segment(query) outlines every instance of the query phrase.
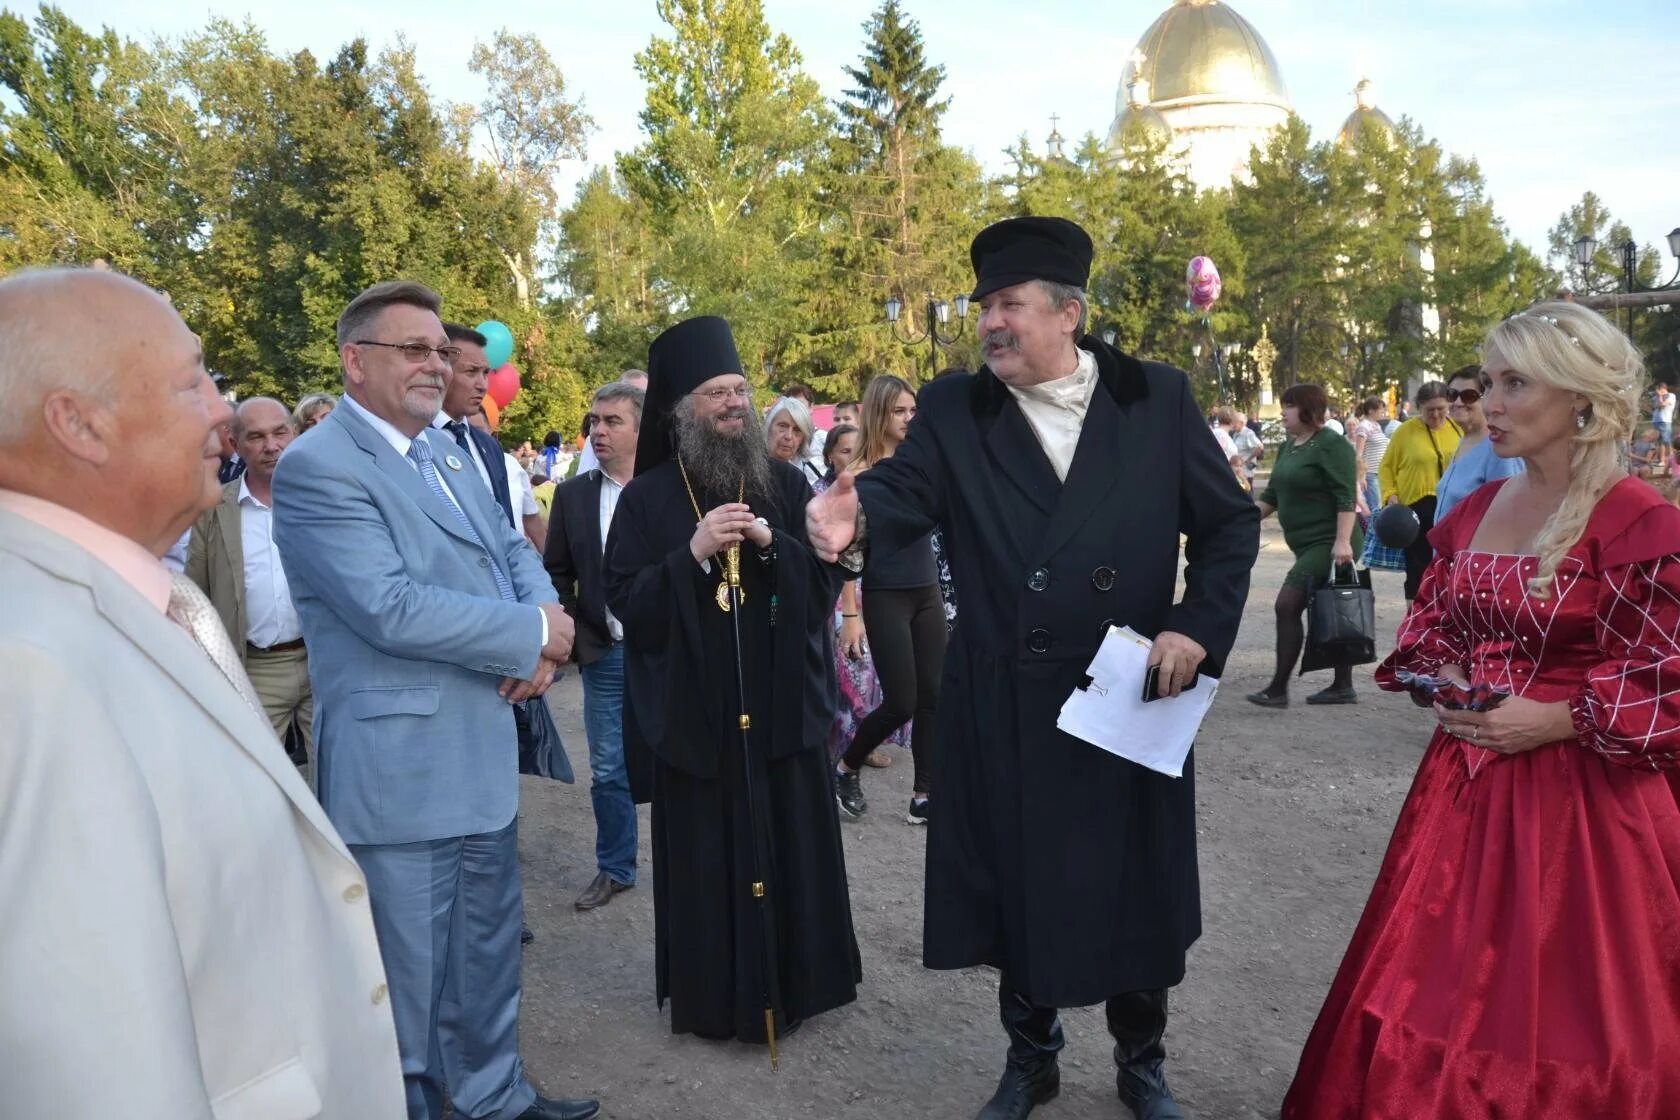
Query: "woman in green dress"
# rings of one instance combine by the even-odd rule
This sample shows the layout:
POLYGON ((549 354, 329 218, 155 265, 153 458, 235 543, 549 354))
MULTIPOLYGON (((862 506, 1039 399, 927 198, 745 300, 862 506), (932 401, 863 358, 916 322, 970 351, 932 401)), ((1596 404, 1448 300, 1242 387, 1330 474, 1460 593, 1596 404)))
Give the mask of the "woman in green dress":
MULTIPOLYGON (((1304 617, 1314 582, 1328 578, 1334 564, 1352 564, 1364 546, 1355 515, 1362 470, 1352 443, 1325 424, 1328 398, 1318 385, 1296 384, 1282 395, 1282 422, 1286 433, 1266 489, 1257 500, 1263 519, 1276 512, 1288 546, 1296 558, 1276 598, 1277 660, 1273 678, 1267 689, 1247 695, 1250 701, 1264 707, 1281 708, 1289 706, 1288 682, 1304 643, 1304 617)), ((1337 666, 1331 686, 1307 697, 1307 704, 1355 704, 1351 666, 1337 666)))

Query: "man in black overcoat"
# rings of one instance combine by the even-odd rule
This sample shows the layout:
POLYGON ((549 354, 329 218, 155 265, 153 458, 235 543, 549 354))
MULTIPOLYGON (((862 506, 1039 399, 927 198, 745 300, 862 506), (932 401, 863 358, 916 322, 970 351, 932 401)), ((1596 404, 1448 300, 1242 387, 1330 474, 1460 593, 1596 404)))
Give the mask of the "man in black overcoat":
POLYGON ((897 548, 938 526, 943 532, 962 611, 947 654, 937 769, 939 806, 928 835, 924 962, 931 969, 991 965, 1000 969, 1000 1011, 1010 1043, 1004 1076, 979 1120, 1019 1120, 1059 1088, 1060 1008, 1106 1001, 1122 1100, 1143 1120, 1181 1118, 1163 1074, 1166 991, 1184 976, 1186 951, 1200 934, 1192 759, 1178 780, 1151 771, 1056 730, 1059 709, 1083 675, 1109 625, 1126 625, 1151 638, 1166 695, 1177 695, 1199 672, 1218 677, 1235 637, 1258 547, 1258 512, 1234 480, 1181 370, 1127 355, 1084 333, 1091 240, 1077 224, 1031 216, 1000 222, 981 232, 972 247, 985 365, 977 374, 944 377, 922 389, 908 437, 894 456, 852 482, 849 476, 807 506, 808 534, 818 554, 854 566, 865 548, 897 548), (1181 534, 1185 541, 1185 592, 1174 601, 1181 534))

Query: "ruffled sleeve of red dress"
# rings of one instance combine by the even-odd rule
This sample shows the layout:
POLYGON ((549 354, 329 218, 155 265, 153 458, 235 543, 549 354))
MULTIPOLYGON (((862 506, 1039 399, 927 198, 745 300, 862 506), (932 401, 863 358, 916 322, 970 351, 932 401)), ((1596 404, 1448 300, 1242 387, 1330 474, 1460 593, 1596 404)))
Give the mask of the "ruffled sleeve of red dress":
POLYGON ((1664 501, 1647 482, 1629 478, 1617 484, 1600 503, 1582 545, 1590 571, 1596 570, 1600 586, 1594 612, 1602 659, 1588 670, 1585 684, 1569 701, 1579 742, 1617 764, 1648 770, 1680 767, 1680 510, 1664 501))
POLYGON ((1407 691, 1395 677, 1397 671, 1433 675, 1445 664, 1469 665, 1470 651, 1465 628, 1454 624, 1450 612, 1453 572, 1457 556, 1469 543, 1493 495, 1504 480, 1481 487, 1461 501, 1428 535, 1437 555, 1422 575, 1418 594, 1397 632, 1395 648, 1376 670, 1375 679, 1379 687, 1388 691, 1407 691))

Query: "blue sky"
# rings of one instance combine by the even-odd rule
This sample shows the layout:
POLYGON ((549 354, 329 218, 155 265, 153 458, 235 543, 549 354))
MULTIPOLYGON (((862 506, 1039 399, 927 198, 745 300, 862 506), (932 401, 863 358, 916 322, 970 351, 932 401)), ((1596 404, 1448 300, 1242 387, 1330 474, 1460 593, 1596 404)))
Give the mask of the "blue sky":
MULTIPOLYGON (((1515 234, 1543 253, 1546 229, 1587 189, 1595 190, 1641 242, 1663 246, 1663 279, 1675 270, 1662 239, 1680 224, 1680 86, 1673 78, 1680 49, 1680 0, 1238 0, 1233 6, 1256 26, 1276 54, 1297 111, 1321 138, 1334 132, 1353 105, 1351 89, 1363 74, 1377 82, 1379 105, 1396 118, 1409 114, 1449 150, 1479 159, 1498 209, 1515 234)), ((416 45, 422 73, 437 97, 475 101, 482 89, 465 65, 473 43, 503 26, 540 35, 599 125, 588 154, 597 163, 637 144, 643 95, 632 56, 662 29, 652 0, 549 0, 547 4, 471 5, 424 0, 291 0, 279 5, 230 0, 162 5, 131 0, 58 0, 72 18, 140 39, 193 31, 214 15, 253 22, 278 50, 309 48, 324 55, 358 34, 379 46, 402 34, 416 45)), ((1040 146, 1056 113, 1064 135, 1105 134, 1113 113, 1119 73, 1132 46, 1169 0, 904 0, 905 9, 921 23, 931 59, 948 67, 946 135, 995 172, 1004 168, 1002 150, 1024 132, 1040 146)), ((860 54, 870 0, 764 0, 769 22, 795 42, 809 71, 832 97, 844 87, 842 68, 860 54)))

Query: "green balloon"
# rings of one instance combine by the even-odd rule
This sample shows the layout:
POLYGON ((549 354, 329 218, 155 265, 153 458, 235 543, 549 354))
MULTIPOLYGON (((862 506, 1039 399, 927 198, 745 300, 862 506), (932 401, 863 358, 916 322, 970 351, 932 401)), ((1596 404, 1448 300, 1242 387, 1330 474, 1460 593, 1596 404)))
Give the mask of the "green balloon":
POLYGON ((493 319, 479 323, 475 329, 486 338, 486 361, 491 369, 498 369, 510 360, 514 347, 514 341, 510 329, 502 323, 493 319))

